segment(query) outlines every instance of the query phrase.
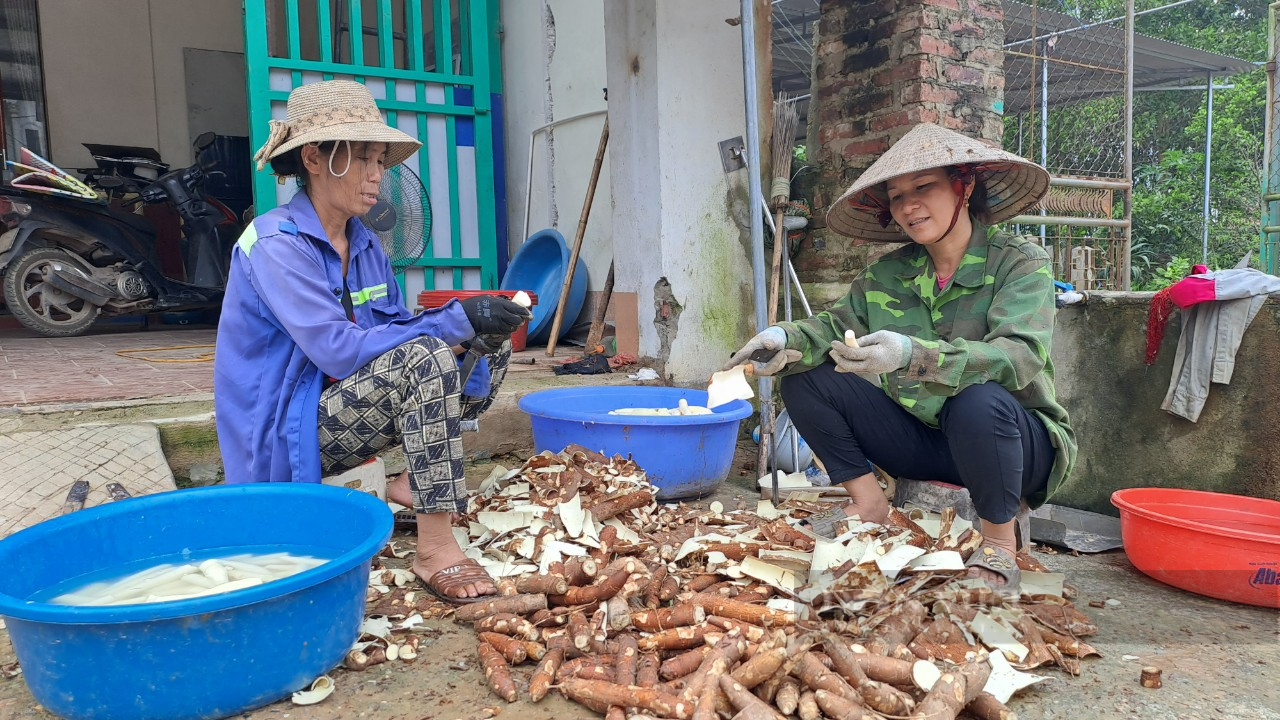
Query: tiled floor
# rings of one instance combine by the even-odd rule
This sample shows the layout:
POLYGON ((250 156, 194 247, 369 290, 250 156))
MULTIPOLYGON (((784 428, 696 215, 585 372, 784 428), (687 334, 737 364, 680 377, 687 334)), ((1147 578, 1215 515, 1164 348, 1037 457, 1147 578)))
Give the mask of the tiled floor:
MULTIPOLYGON (((183 396, 213 392, 213 362, 193 361, 212 351, 216 332, 212 327, 185 330, 106 331, 78 337, 51 339, 37 336, 25 329, 0 328, 0 408, 27 405, 183 396), (198 346, 193 348, 158 350, 182 346, 198 346), (157 360, 183 360, 187 362, 154 362, 157 360), (120 355, 120 351, 141 351, 120 355)), ((529 349, 514 356, 533 363, 512 362, 511 372, 526 376, 537 375, 551 376, 551 366, 567 359, 575 359, 582 353, 580 348, 571 347, 558 349, 556 358, 547 358, 543 347, 529 349)))
POLYGON ((190 362, 213 350, 215 329, 204 328, 187 330, 156 330, 125 332, 104 332, 72 338, 42 338, 24 329, 0 329, 0 407, 53 403, 83 402, 177 396, 213 392, 213 367, 211 361, 190 362), (167 350, 158 349, 192 345, 202 347, 167 350), (153 360, 185 360, 189 362, 158 362, 153 360), (120 351, 144 351, 120 355, 120 351))

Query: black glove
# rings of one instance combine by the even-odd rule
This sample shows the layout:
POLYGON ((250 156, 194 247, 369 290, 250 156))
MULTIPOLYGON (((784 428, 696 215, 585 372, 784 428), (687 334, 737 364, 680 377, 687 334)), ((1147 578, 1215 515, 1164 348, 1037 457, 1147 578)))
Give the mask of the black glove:
POLYGON ((504 297, 491 295, 482 295, 460 300, 467 318, 477 335, 511 335, 527 320, 533 315, 524 307, 504 297))

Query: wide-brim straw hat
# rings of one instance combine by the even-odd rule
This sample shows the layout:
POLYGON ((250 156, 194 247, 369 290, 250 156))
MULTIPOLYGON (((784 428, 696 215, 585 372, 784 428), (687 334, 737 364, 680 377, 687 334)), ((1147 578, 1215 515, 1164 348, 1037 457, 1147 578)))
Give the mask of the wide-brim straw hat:
POLYGON ((982 180, 987 192, 989 212, 984 220, 993 224, 1015 216, 1037 203, 1049 189, 1049 174, 1043 167, 1031 161, 957 132, 929 123, 916 125, 870 166, 827 212, 826 225, 838 233, 856 239, 878 242, 904 242, 910 239, 887 219, 888 199, 884 183, 893 178, 937 168, 966 165, 982 180))
POLYGON ((271 120, 269 138, 253 157, 261 171, 270 160, 309 143, 335 141, 364 142, 380 142, 388 144, 384 167, 391 167, 403 162, 421 147, 421 142, 385 123, 373 97, 365 85, 351 80, 327 80, 303 85, 293 89, 287 100, 285 121, 271 120))

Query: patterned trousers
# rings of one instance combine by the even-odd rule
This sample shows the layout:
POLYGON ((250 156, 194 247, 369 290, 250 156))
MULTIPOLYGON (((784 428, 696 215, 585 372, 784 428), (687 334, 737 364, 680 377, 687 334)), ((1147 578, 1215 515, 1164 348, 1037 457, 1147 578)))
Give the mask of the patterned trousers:
POLYGON ((504 378, 510 357, 509 341, 496 352, 487 356, 491 379, 489 395, 475 399, 461 394, 459 367, 451 348, 435 337, 423 336, 382 354, 350 376, 327 387, 321 394, 319 413, 319 436, 323 474, 335 474, 362 464, 393 443, 401 441, 406 457, 415 512, 464 512, 467 499, 460 420, 474 420, 491 405, 504 378))

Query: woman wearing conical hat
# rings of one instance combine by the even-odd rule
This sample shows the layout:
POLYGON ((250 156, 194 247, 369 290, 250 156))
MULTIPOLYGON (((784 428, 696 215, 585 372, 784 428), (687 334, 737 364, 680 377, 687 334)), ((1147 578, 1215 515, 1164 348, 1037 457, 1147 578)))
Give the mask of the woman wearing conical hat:
POLYGON ((757 374, 784 374, 780 390, 794 424, 822 461, 832 481, 848 490, 851 504, 810 520, 815 531, 831 533, 834 520, 856 515, 865 521, 883 521, 891 509, 872 471, 872 462, 895 476, 943 481, 967 487, 981 521, 983 546, 969 558, 970 572, 1004 594, 1016 592, 1019 582, 1014 519, 1022 501, 1034 507, 1044 503, 1069 474, 1077 451, 1067 413, 1056 400, 1050 351, 1055 311, 1053 282, 1047 252, 1030 240, 1008 234, 992 226, 1033 206, 1048 190, 1049 174, 1037 164, 933 124, 914 127, 869 168, 827 212, 827 227, 846 236, 876 242, 908 243, 872 263, 833 307, 808 319, 774 325, 755 337, 730 361, 730 368, 762 350, 773 351, 771 361, 756 364, 757 374), (844 343, 845 331, 854 331, 856 347, 844 343))
POLYGON ((359 220, 376 202, 384 170, 405 160, 421 147, 418 141, 385 123, 367 87, 351 80, 332 80, 300 86, 289 94, 286 120, 272 121, 269 139, 256 155, 259 171, 268 163, 279 177, 296 177, 301 188, 287 204, 256 217, 235 247, 218 331, 215 361, 215 401, 218 433, 227 482, 311 482, 361 464, 396 443, 403 445, 408 469, 387 487, 389 498, 416 511, 417 553, 412 568, 432 593, 459 604, 497 592, 493 581, 479 565, 464 556, 451 531, 451 514, 466 509, 460 420, 474 418, 489 406, 505 374, 511 333, 529 316, 527 310, 502 297, 482 296, 413 315, 405 306, 388 259, 375 235, 359 220), (479 336, 498 350, 479 363, 463 388, 456 354, 479 336))

